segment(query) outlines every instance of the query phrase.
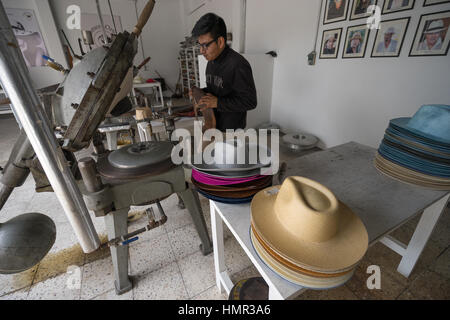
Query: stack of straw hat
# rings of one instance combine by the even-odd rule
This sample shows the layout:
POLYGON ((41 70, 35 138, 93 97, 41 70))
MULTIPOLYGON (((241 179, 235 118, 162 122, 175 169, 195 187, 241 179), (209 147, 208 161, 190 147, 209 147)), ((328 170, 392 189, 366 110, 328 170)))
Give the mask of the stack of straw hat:
POLYGON ((374 162, 377 169, 381 172, 391 177, 405 182, 438 190, 450 190, 450 105, 423 105, 415 114, 412 118, 399 118, 391 120, 379 148, 374 162))
POLYGON ((246 144, 242 148, 238 147, 239 143, 235 141, 216 142, 213 151, 214 160, 212 164, 198 164, 192 163, 192 182, 197 189, 199 193, 208 198, 220 202, 233 204, 246 203, 250 202, 255 194, 261 190, 272 185, 272 175, 267 174, 272 171, 268 170, 270 164, 263 164, 257 157, 256 161, 250 161, 252 153, 258 155, 260 146, 256 145, 246 144), (245 154, 243 163, 237 162, 240 151, 245 154))
POLYGON ((255 250, 268 267, 285 279, 291 282, 308 288, 319 289, 328 289, 342 285, 351 278, 358 263, 363 257, 368 247, 368 236, 366 228, 358 216, 349 209, 346 205, 339 201, 329 189, 317 182, 303 177, 288 177, 281 186, 274 186, 261 191, 253 199, 251 205, 251 240, 255 250))

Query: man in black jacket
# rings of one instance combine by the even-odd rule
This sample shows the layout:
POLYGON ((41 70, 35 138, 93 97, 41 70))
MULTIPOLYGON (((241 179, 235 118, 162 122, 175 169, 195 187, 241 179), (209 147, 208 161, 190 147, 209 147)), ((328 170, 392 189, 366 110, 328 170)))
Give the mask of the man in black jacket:
POLYGON ((206 77, 207 87, 202 90, 207 94, 197 103, 200 105, 205 104, 207 108, 213 108, 216 119, 216 128, 224 132, 228 129, 245 129, 246 123, 247 111, 256 108, 257 104, 257 96, 251 67, 247 60, 241 55, 235 51, 226 44, 227 34, 227 30, 224 20, 218 16, 212 13, 207 13, 197 22, 192 31, 192 35, 198 38, 198 42, 201 54, 208 60, 206 71, 206 77))

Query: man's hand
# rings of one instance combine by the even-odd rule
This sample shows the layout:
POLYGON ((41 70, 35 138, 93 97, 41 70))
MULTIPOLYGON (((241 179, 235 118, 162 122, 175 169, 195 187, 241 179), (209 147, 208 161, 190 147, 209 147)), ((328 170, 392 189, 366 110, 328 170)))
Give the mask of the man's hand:
POLYGON ((217 108, 218 100, 219 99, 215 96, 209 93, 202 97, 198 103, 199 106, 203 106, 202 107, 200 110, 202 111, 206 109, 212 109, 217 108))

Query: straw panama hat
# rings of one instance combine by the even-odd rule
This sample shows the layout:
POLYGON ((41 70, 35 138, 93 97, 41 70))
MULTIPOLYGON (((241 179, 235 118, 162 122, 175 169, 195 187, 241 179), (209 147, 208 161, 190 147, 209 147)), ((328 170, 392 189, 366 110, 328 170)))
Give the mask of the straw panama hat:
POLYGON ((354 213, 344 204, 339 201, 329 189, 317 182, 303 177, 288 177, 281 186, 276 186, 265 189, 256 194, 251 203, 251 222, 255 230, 264 242, 283 258, 299 266, 318 272, 334 272, 348 270, 352 268, 361 260, 368 248, 368 236, 366 228, 358 216, 354 213))
POLYGON ((357 31, 356 32, 355 31, 350 39, 351 40, 355 39, 359 39, 362 40, 362 37, 361 32, 357 31))

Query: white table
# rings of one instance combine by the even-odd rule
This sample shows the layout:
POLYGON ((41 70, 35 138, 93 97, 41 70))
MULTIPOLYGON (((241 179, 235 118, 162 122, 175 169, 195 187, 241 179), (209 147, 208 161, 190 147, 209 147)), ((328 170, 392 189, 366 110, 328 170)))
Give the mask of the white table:
MULTIPOLYGON (((361 219, 367 228, 370 246, 380 241, 401 255, 402 259, 397 270, 407 278, 411 273, 450 197, 450 193, 446 191, 436 191, 403 183, 388 177, 378 172, 373 165, 373 161, 376 149, 352 142, 288 161, 285 176, 303 176, 318 181, 331 189, 338 199, 347 204, 361 219), (408 245, 403 244, 388 235, 423 211, 422 216, 408 245)), ((224 257, 223 221, 242 247, 269 287, 269 299, 287 299, 294 298, 306 289, 282 278, 265 265, 253 248, 250 238, 250 204, 230 205, 210 200, 210 206, 216 279, 216 284, 220 291, 229 293, 233 286, 226 268, 224 257)))

